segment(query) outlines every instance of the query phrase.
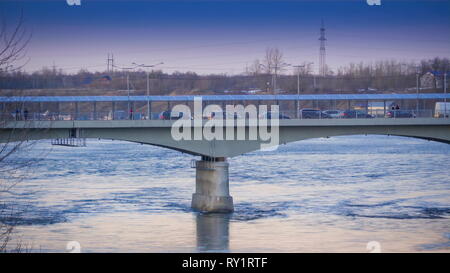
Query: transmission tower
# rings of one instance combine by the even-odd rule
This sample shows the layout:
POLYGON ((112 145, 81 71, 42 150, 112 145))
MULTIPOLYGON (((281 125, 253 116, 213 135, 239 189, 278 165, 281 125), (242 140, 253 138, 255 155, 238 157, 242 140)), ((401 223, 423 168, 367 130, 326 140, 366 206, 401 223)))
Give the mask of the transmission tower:
POLYGON ((327 40, 325 37, 325 29, 323 19, 321 23, 320 34, 320 39, 319 37, 320 44, 320 48, 319 67, 319 73, 321 76, 325 76, 326 72, 326 58, 325 41, 327 40))

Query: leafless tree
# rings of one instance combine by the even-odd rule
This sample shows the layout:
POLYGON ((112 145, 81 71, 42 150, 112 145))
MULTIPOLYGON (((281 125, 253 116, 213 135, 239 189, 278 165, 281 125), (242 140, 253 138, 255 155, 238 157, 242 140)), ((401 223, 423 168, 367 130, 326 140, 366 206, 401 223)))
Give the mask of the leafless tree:
POLYGON ((277 87, 277 78, 280 73, 284 71, 288 64, 284 62, 283 57, 283 53, 277 48, 267 48, 266 50, 264 67, 267 73, 271 74, 272 76, 272 90, 275 94, 277 87))
POLYGON ((26 30, 24 26, 24 22, 23 11, 21 11, 19 18, 15 25, 11 29, 8 25, 4 17, 0 23, 0 73, 5 72, 18 70, 24 66, 23 60, 26 54, 26 48, 31 38, 31 34, 26 30))
POLYGON ((258 59, 257 58, 248 68, 248 75, 251 75, 256 76, 262 73, 262 69, 260 60, 258 59))
MULTIPOLYGON (((18 120, 16 115, 12 121, 8 108, 2 105, 0 120, 0 135, 1 139, 0 150, 0 197, 10 193, 11 189, 19 181, 23 171, 19 171, 30 162, 15 161, 13 157, 18 151, 26 147, 30 147, 32 143, 28 141, 28 130, 9 130, 6 128, 18 120)), ((12 72, 18 70, 24 65, 23 60, 25 58, 26 48, 31 38, 31 34, 28 33, 24 26, 24 21, 23 12, 21 11, 18 21, 10 28, 4 18, 0 23, 0 75, 12 72)), ((0 203, 0 252, 7 252, 7 246, 10 241, 12 232, 15 224, 4 220, 10 218, 12 211, 4 204, 0 203)), ((14 250, 21 251, 20 245, 14 250)), ((4 198, 0 198, 2 203, 4 198)))

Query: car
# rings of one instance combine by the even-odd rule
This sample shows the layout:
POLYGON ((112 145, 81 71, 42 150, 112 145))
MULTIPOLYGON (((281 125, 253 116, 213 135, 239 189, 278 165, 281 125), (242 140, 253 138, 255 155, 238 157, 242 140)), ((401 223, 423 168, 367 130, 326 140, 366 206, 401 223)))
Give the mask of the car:
POLYGON ((289 119, 291 118, 278 112, 267 112, 259 116, 262 118, 271 119, 272 119, 273 116, 274 118, 278 116, 278 119, 289 119))
POLYGON ((327 118, 331 118, 331 116, 317 109, 313 109, 305 108, 306 109, 301 109, 299 112, 299 117, 303 119, 316 119, 327 118))
POLYGON ((358 110, 346 110, 341 113, 341 118, 373 118, 373 116, 362 111, 358 110))
POLYGON ((159 116, 159 119, 164 120, 177 120, 183 118, 183 113, 181 112, 175 112, 168 110, 161 112, 159 116))
POLYGON ((415 118, 415 116, 411 111, 399 110, 393 110, 386 112, 386 113, 385 117, 390 118, 415 118))
POLYGON ((344 112, 341 110, 327 110, 322 112, 324 113, 331 117, 332 118, 340 118, 342 113, 344 112))

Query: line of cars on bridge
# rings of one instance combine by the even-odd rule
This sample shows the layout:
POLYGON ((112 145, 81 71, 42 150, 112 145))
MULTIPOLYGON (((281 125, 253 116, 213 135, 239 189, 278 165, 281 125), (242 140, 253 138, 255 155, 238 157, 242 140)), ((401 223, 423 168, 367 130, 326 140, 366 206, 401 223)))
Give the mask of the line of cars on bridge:
MULTIPOLYGON (((352 119, 375 118, 375 116, 360 110, 356 110, 352 109, 348 110, 321 110, 309 108, 299 109, 298 116, 292 116, 283 111, 277 112, 265 112, 258 117, 263 118, 270 119, 278 117, 278 119, 289 119, 293 118, 306 119, 352 119)), ((387 118, 414 118, 417 116, 412 111, 400 110, 389 110, 383 115, 387 118)), ((167 110, 160 113, 159 119, 164 120, 174 120, 183 118, 183 113, 167 110)), ((243 118, 237 113, 228 114, 225 112, 214 112, 208 116, 203 116, 203 119, 210 119, 221 116, 224 119, 236 119, 243 118)), ((190 120, 192 117, 188 117, 190 120)))

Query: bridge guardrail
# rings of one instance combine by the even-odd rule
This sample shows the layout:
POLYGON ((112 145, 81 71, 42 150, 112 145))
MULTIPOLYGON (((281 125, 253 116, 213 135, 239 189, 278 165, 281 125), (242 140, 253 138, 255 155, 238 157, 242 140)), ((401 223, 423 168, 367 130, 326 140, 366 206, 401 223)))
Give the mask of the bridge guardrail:
MULTIPOLYGON (((403 109, 391 110, 374 110, 367 112, 359 110, 313 110, 307 110, 294 111, 290 110, 286 111, 285 110, 279 111, 279 119, 356 119, 379 118, 446 118, 442 116, 438 117, 434 116, 434 110, 430 109, 416 110, 403 109), (334 114, 326 114, 331 112, 334 114)), ((113 115, 112 111, 88 112, 47 112, 42 113, 36 112, 28 113, 24 112, 18 113, 0 113, 0 121, 22 121, 26 120, 45 121, 94 120, 158 120, 166 118, 160 116, 160 112, 151 112, 149 117, 146 112, 135 112, 127 114, 125 111, 116 111, 113 115)), ((259 117, 266 115, 267 118, 268 113, 262 113, 259 117)), ((206 116, 202 118, 208 119, 206 116)), ((170 118, 174 120, 178 118, 170 118)))

